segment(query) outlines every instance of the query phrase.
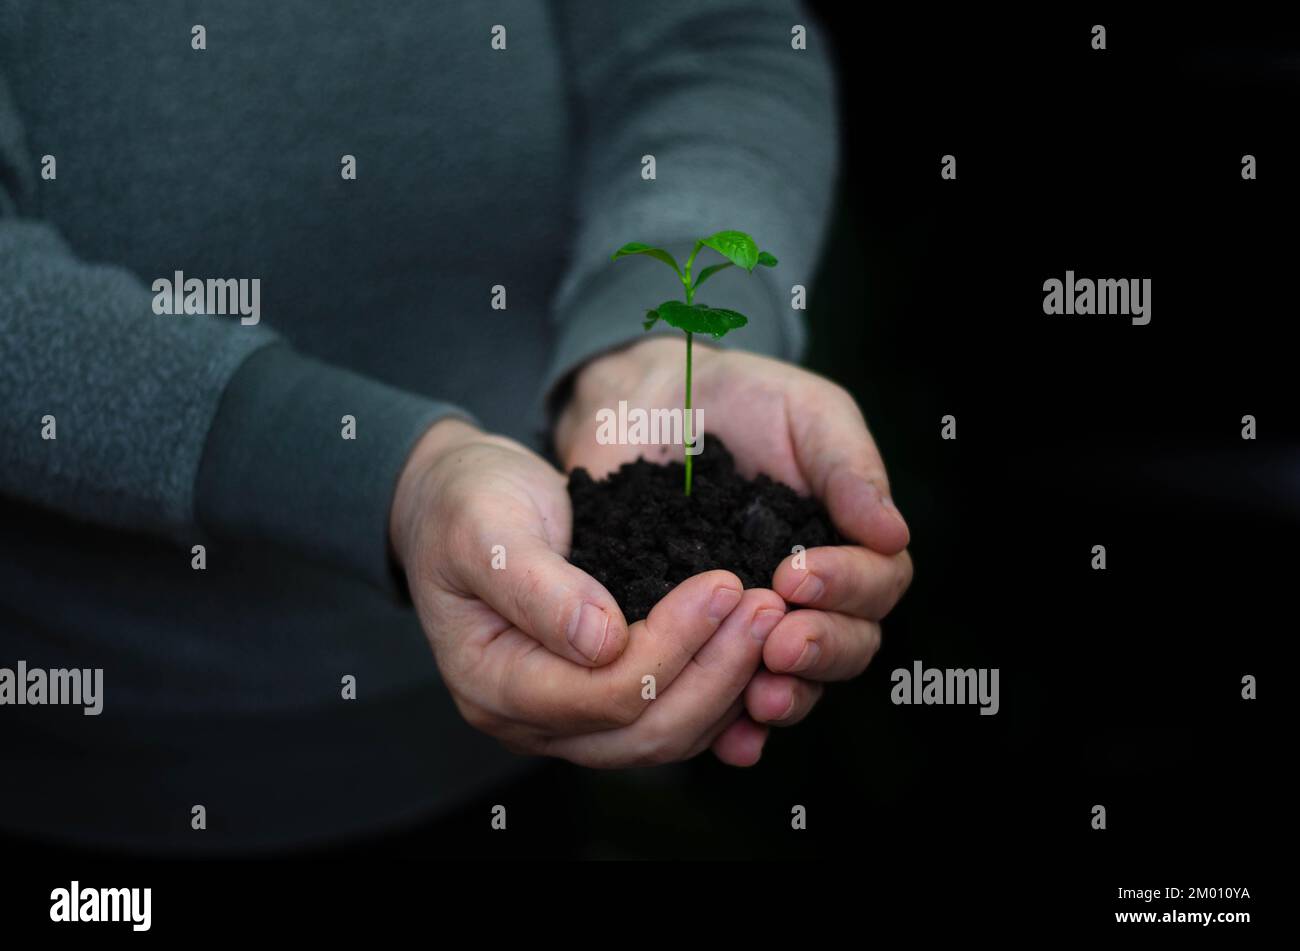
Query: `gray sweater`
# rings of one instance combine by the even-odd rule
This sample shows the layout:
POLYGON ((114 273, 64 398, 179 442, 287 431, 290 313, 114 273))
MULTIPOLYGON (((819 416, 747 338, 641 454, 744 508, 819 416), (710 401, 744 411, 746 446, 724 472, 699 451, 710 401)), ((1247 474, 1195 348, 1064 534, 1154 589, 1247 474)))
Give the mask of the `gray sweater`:
POLYGON ((545 400, 584 359, 640 337, 640 313, 679 290, 664 266, 643 259, 609 265, 611 250, 632 239, 688 252, 694 238, 724 227, 749 231, 781 258, 778 269, 720 273, 709 296, 752 317, 727 343, 794 358, 804 334, 788 288, 811 284, 835 173, 834 97, 823 45, 804 12, 785 0, 666 0, 653 4, 587 2, 317 2, 313 0, 85 4, 0 0, 0 649, 0 666, 104 668, 103 714, 0 705, 7 778, 0 793, 0 822, 31 832, 122 844, 208 849, 271 845, 378 827, 446 807, 513 767, 513 759, 459 721, 387 557, 386 520, 397 474, 414 441, 436 419, 454 411, 537 447, 545 434, 545 400), (188 279, 259 280, 258 316, 158 312, 176 271, 188 279), (791 49, 793 25, 809 26, 808 50, 791 49), (208 830, 190 828, 194 804, 206 806, 208 830), (642 179, 642 156, 655 156, 656 180, 642 179), (357 700, 341 698, 344 676, 356 677, 357 700), (193 545, 205 545, 206 568, 194 569, 193 545), (355 419, 355 439, 342 439, 345 415, 355 419), (505 49, 492 48, 495 26, 505 27, 505 49))

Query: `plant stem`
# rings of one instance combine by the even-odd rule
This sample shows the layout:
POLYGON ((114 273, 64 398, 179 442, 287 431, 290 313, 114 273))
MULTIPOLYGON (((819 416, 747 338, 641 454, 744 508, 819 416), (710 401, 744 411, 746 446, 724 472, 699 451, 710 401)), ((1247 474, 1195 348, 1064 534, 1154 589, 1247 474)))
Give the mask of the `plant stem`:
POLYGON ((692 354, 692 346, 693 336, 692 332, 686 332, 687 343, 686 354, 686 376, 685 399, 684 427, 685 473, 685 494, 688 498, 691 493, 692 467, 693 458, 690 451, 698 434, 693 433, 691 406, 692 354))
MULTIPOLYGON (((693 458, 689 451, 693 443, 691 429, 692 349, 693 334, 687 330, 685 397, 685 407, 683 423, 685 478, 685 496, 689 498, 691 493, 692 471, 693 458)), ((692 263, 699 248, 698 243, 685 267, 685 298, 688 305, 692 304, 695 289, 690 276, 692 263)))

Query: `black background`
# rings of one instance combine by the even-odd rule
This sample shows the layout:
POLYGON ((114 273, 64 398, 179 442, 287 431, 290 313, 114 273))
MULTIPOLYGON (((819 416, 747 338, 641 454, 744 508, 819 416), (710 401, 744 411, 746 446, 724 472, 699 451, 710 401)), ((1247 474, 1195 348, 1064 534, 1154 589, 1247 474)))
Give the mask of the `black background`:
POLYGON ((912 526, 916 582, 885 626, 886 644, 863 679, 831 690, 807 723, 773 737, 758 768, 737 772, 706 757, 673 771, 604 774, 558 765, 510 792, 511 841, 488 830, 482 801, 422 837, 396 836, 363 851, 633 857, 917 856, 935 849, 973 870, 1015 860, 1114 864, 1100 892, 1131 884, 1148 861, 1166 875, 1199 870, 1217 884, 1243 884, 1276 819, 1261 807, 1277 753, 1265 733, 1287 684, 1277 646, 1296 631, 1280 600, 1294 573, 1300 482, 1290 324, 1296 317, 1296 128, 1300 48, 1275 29, 1108 21, 1108 50, 1091 50, 1091 19, 861 19, 844 4, 816 4, 839 60, 845 153, 836 221, 810 307, 811 365, 856 394, 889 464, 896 498, 912 526), (981 718, 975 708, 892 706, 888 672, 917 658, 931 666, 1000 667, 1001 713, 981 718), (1041 282, 1070 268, 1080 276, 1152 278, 1152 323, 1136 327, 1123 317, 1045 317, 1041 282), (1260 677, 1260 700, 1241 699, 1241 676, 1260 677), (808 830, 790 830, 791 805, 808 807, 808 830), (940 156, 957 156, 958 180, 940 180, 940 156), (1259 180, 1241 180, 1242 154, 1257 156, 1259 180), (940 440, 942 415, 957 417, 958 440, 940 440), (1108 830, 1091 830, 1092 805, 1107 806, 1108 830), (1093 544, 1107 546, 1107 571, 1091 570, 1093 544), (1257 440, 1241 439, 1243 414, 1257 417, 1257 440))
POLYGON ((807 723, 774 734, 755 769, 731 770, 707 756, 676 768, 603 774, 556 763, 431 825, 300 857, 382 882, 403 873, 376 860, 438 857, 839 858, 862 879, 893 878, 893 891, 941 910, 962 893, 1080 913, 1082 925, 1150 905, 1116 900, 1118 887, 1249 886, 1251 902, 1182 903, 1183 910, 1263 910, 1267 868, 1280 845, 1280 712, 1290 686, 1289 644, 1298 626, 1285 598, 1294 584, 1300 500, 1294 349, 1300 47, 1293 29, 1215 20, 1149 23, 1120 16, 894 14, 864 18, 858 4, 814 3, 840 66, 844 152, 837 210, 823 269, 810 296, 811 367, 848 386, 860 401, 890 469, 895 496, 912 528, 915 584, 885 624, 885 645, 862 679, 832 688, 807 723), (1001 668, 1001 713, 982 718, 975 707, 891 705, 889 672, 919 659, 929 666, 1001 668), (1152 323, 1135 327, 1124 317, 1045 317, 1041 283, 1070 269, 1080 276, 1152 278, 1152 323), (509 833, 491 831, 488 808, 508 804, 509 833), (1108 50, 1090 49, 1092 23, 1106 24, 1108 50), (1242 675, 1259 677, 1259 700, 1241 699, 1242 675), (958 180, 940 180, 940 157, 956 155, 958 180), (1242 154, 1257 156, 1258 181, 1241 180, 1242 154), (807 831, 790 829, 792 805, 808 808, 807 831), (1106 545, 1108 570, 1091 570, 1092 545, 1106 545), (958 439, 940 440, 943 415, 956 416, 958 439), (1092 805, 1106 806, 1108 829, 1091 829, 1092 805), (1241 439, 1243 414, 1258 419, 1257 440, 1241 439))

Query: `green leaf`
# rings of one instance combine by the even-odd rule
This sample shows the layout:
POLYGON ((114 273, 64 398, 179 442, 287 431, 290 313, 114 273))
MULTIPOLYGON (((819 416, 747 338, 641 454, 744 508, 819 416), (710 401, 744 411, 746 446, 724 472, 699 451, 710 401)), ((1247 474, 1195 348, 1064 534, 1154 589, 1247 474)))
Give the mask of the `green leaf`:
POLYGON ((723 263, 712 265, 702 270, 696 278, 693 287, 697 288, 709 277, 713 274, 734 265, 729 261, 723 263))
POLYGON ((746 325, 748 321, 745 316, 735 311, 718 308, 712 308, 702 304, 688 305, 680 301, 670 300, 660 305, 657 310, 658 317, 670 325, 687 332, 708 334, 717 339, 722 337, 730 331, 746 325))
POLYGON ((757 264, 766 267, 773 267, 778 264, 778 260, 773 255, 766 251, 761 251, 758 257, 757 264))
POLYGON ((649 331, 660 318, 660 316, 658 312, 654 310, 649 310, 643 324, 644 330, 649 331))
POLYGON ((625 256, 637 254, 644 254, 659 260, 668 265, 681 277, 681 270, 677 263, 670 253, 660 248, 655 248, 639 242, 631 242, 623 246, 611 256, 611 262, 625 256))
POLYGON ((759 251, 757 244, 750 236, 740 231, 728 230, 718 232, 699 241, 699 245, 711 248, 748 272, 758 263, 759 251))

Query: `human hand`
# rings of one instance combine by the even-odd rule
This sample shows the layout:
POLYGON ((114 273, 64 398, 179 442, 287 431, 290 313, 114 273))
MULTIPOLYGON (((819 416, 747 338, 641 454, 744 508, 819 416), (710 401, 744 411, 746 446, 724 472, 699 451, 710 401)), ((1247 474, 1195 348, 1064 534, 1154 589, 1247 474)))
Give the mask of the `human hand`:
MULTIPOLYGON (((774 573, 772 588, 785 600, 804 609, 791 611, 766 640, 764 666, 745 692, 747 715, 756 724, 788 725, 801 721, 821 696, 823 682, 853 678, 864 670, 880 644, 880 623, 910 584, 913 564, 906 550, 910 531, 891 500, 884 465, 853 398, 838 385, 794 365, 747 353, 700 346, 696 343, 693 376, 694 406, 706 408, 704 452, 710 436, 722 437, 745 476, 760 471, 822 501, 840 533, 856 544, 812 548, 804 553, 805 568, 796 568, 793 556, 784 560, 774 573)), ((555 442, 563 468, 586 467, 596 479, 642 454, 656 462, 678 459, 681 447, 598 445, 596 412, 627 399, 629 408, 666 409, 681 406, 684 386, 684 340, 658 335, 592 361, 576 375, 572 397, 556 421, 555 442)), ((743 720, 731 729, 747 729, 743 720)))
MULTIPOLYGON (((452 418, 435 423, 415 447, 400 477, 389 520, 393 554, 405 572, 414 604, 446 685, 465 720, 515 751, 558 756, 589 766, 647 765, 688 758, 707 748, 742 715, 744 690, 760 665, 764 640, 785 614, 784 601, 769 590, 741 591, 740 579, 725 571, 705 572, 682 583, 657 604, 646 619, 629 627, 607 589, 567 561, 571 515, 564 476, 523 446, 452 418)), ((729 735, 724 747, 732 762, 744 764, 757 760, 764 732, 751 725, 729 735)))

